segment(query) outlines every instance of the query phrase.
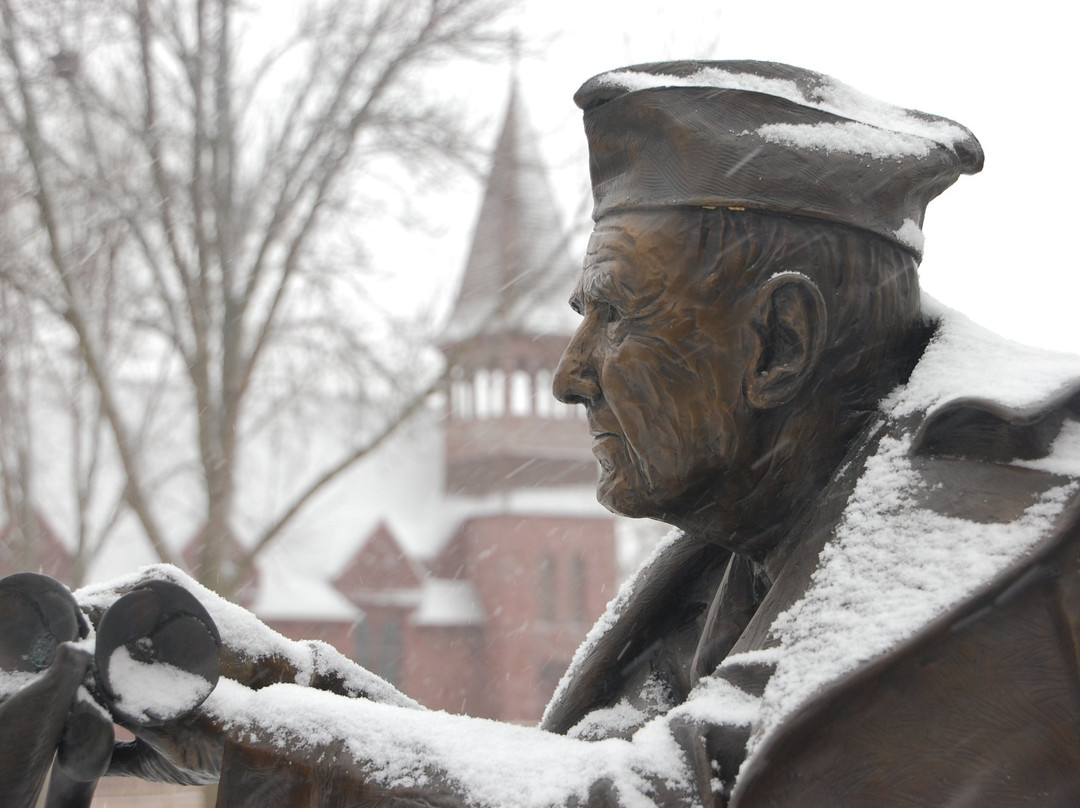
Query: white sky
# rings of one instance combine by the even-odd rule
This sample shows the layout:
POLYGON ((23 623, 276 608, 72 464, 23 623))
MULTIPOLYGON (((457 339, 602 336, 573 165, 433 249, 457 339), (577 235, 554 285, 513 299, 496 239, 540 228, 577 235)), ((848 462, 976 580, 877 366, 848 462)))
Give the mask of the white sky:
MULTIPOLYGON (((987 156, 983 173, 961 179, 928 207, 922 280, 925 291, 1004 335, 1026 342, 1080 352, 1076 312, 1080 290, 1075 253, 1070 249, 1080 173, 1070 153, 1078 72, 1072 59, 1080 14, 1072 5, 1037 0, 1021 4, 912 0, 902 3, 770 0, 743 1, 527 0, 518 18, 528 54, 519 69, 525 101, 539 130, 568 219, 587 188, 587 166, 579 115, 571 95, 586 78, 611 68, 641 62, 683 58, 748 58, 781 61, 821 71, 883 100, 952 118, 968 126, 982 142, 987 156)), ((444 297, 452 295, 478 202, 461 200, 457 219, 448 218, 430 288, 444 297)), ((496 125, 503 109, 509 68, 503 65, 468 75, 469 105, 496 125)))

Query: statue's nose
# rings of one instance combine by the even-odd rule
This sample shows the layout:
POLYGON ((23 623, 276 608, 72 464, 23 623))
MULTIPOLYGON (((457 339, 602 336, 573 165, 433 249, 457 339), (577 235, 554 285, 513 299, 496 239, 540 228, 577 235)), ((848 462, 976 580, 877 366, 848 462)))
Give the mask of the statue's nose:
POLYGON ((565 350, 556 369, 553 380, 553 393, 558 400, 567 404, 587 404, 598 399, 600 395, 599 379, 595 365, 595 352, 583 325, 578 330, 565 350))

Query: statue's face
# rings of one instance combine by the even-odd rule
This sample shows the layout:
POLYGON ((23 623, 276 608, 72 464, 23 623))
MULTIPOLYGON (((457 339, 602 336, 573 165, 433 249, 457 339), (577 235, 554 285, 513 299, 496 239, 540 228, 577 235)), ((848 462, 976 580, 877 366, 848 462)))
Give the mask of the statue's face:
POLYGON ((741 387, 754 340, 748 321, 748 304, 722 291, 733 284, 705 276, 699 252, 696 217, 675 211, 641 211, 609 215, 596 225, 588 247, 583 273, 570 302, 583 318, 556 371, 553 391, 560 400, 586 406, 594 453, 601 467, 597 499, 612 511, 632 516, 649 516, 678 522, 677 515, 700 508, 738 464, 739 432, 747 412, 741 387))

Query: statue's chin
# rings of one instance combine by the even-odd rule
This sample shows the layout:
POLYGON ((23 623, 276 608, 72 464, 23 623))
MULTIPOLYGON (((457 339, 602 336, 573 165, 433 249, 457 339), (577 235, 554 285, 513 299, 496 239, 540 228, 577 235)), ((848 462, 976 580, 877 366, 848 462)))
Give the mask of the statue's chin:
POLYGON ((620 515, 635 518, 650 516, 651 510, 647 501, 641 494, 632 487, 625 484, 620 475, 615 471, 605 470, 601 471, 601 476, 597 486, 597 501, 611 512, 620 515))
POLYGON ((617 471, 603 469, 597 487, 597 500, 610 511, 616 514, 633 518, 651 518, 666 521, 662 518, 670 509, 663 506, 654 492, 647 490, 643 483, 633 484, 617 471))

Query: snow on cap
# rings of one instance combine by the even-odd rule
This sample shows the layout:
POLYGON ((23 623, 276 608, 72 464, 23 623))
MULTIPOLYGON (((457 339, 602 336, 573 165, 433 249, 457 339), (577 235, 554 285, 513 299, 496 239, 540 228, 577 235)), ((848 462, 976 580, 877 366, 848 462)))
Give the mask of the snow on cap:
POLYGON ((924 207, 961 175, 981 171, 984 152, 971 131, 953 121, 877 101, 820 73, 777 63, 754 61, 683 61, 637 65, 601 74, 587 81, 574 96, 583 110, 594 196, 594 220, 614 211, 641 208, 692 207, 751 209, 802 215, 869 230, 921 256, 924 207))

